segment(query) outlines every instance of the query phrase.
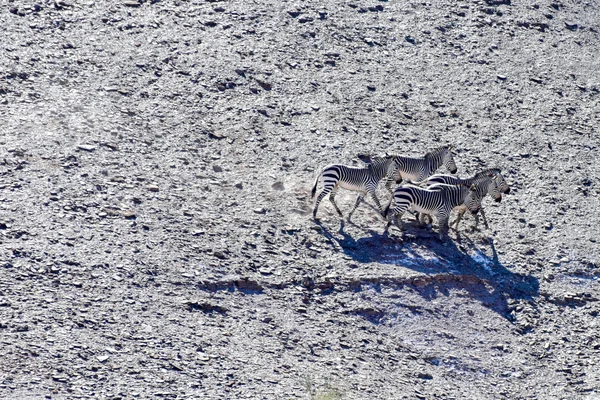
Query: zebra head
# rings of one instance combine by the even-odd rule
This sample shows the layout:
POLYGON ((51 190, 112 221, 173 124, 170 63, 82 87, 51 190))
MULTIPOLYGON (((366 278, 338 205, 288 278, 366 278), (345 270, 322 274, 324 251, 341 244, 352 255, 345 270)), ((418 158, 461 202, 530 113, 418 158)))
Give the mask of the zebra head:
POLYGON ((487 194, 494 199, 495 202, 501 202, 502 198, 502 194, 500 193, 500 189, 497 181, 495 177, 491 179, 489 179, 487 189, 487 194))
POLYGON ((457 168, 451 151, 452 145, 440 147, 435 149, 426 154, 424 157, 426 164, 426 168, 425 172, 428 172, 427 176, 429 176, 443 164, 453 175, 457 172, 457 168))
POLYGON ((481 207, 481 195, 478 190, 477 185, 473 184, 469 188, 469 192, 466 198, 464 203, 472 214, 475 215, 478 213, 481 207))
POLYGON ((498 172, 495 176, 495 178, 494 178, 497 183, 500 192, 506 194, 510 193, 510 187, 500 172, 498 172))
POLYGON ((390 156, 384 157, 376 157, 371 159, 371 163, 367 167, 373 174, 379 178, 391 175, 395 170, 397 164, 395 160, 396 157, 390 156))
POLYGON ((441 154, 442 160, 443 165, 447 168, 450 173, 455 174, 457 173, 457 167, 454 160, 452 153, 452 151, 453 145, 449 145, 441 148, 442 150, 441 154))
POLYGON ((501 173, 501 168, 488 168, 476 174, 475 179, 479 179, 483 178, 490 177, 496 181, 498 187, 500 192, 506 194, 510 193, 510 188, 508 184, 504 178, 501 173))

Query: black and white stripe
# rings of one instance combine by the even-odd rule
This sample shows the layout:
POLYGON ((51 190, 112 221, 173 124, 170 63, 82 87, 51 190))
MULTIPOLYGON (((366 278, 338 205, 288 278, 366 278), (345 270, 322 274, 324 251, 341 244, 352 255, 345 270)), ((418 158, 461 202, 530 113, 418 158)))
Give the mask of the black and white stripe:
POLYGON ((452 209, 458 206, 465 205, 473 214, 477 213, 481 205, 481 199, 484 194, 480 193, 476 185, 467 186, 459 185, 458 186, 439 184, 431 188, 427 189, 414 185, 403 185, 399 187, 394 191, 393 200, 393 206, 389 204, 385 211, 385 215, 388 220, 386 227, 386 231, 393 222, 402 230, 402 224, 399 218, 410 208, 418 212, 432 215, 437 218, 441 237, 447 232, 450 213, 452 209))
POLYGON ((395 170, 395 164, 393 158, 378 158, 366 167, 354 167, 343 165, 329 165, 322 170, 321 174, 317 176, 311 195, 315 197, 319 177, 323 177, 323 189, 317 198, 312 216, 316 218, 318 208, 321 201, 327 194, 331 193, 329 198, 339 215, 343 217, 342 213, 335 202, 335 196, 339 187, 359 192, 359 196, 354 206, 347 217, 349 221, 353 213, 367 194, 371 195, 382 215, 383 211, 375 192, 378 184, 382 179, 391 177, 395 170))
MULTIPOLYGON (((487 190, 487 192, 497 203, 503 199, 501 193, 510 193, 510 188, 503 177, 499 168, 490 168, 479 172, 470 178, 460 178, 453 176, 440 174, 431 176, 424 181, 418 183, 419 186, 426 187, 430 187, 437 184, 461 185, 484 184, 479 190, 487 190)), ((455 229, 458 229, 458 225, 464 214, 468 210, 464 207, 461 207, 456 220, 453 224, 455 225, 455 229)), ((485 227, 489 228, 483 207, 480 211, 484 221, 485 227)), ((475 217, 475 230, 480 222, 478 213, 475 217)))
POLYGON ((394 173, 394 178, 398 184, 403 180, 413 182, 421 181, 429 177, 439 168, 443 165, 453 174, 457 172, 457 168, 452 153, 452 144, 434 149, 422 157, 416 158, 401 156, 394 156, 394 160, 397 167, 394 173))

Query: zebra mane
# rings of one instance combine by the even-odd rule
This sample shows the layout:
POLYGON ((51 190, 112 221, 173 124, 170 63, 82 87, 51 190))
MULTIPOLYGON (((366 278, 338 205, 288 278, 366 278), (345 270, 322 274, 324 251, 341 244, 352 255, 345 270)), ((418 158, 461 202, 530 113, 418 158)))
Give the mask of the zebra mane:
POLYGON ((444 152, 449 150, 451 146, 447 145, 446 146, 442 146, 434 149, 429 152, 423 157, 428 158, 434 157, 444 152))
POLYGON ((485 169, 477 173, 474 177, 476 179, 485 177, 494 176, 500 173, 502 169, 498 168, 487 168, 489 169, 485 169))
POLYGON ((391 158, 389 157, 384 157, 379 156, 371 158, 371 162, 367 164, 367 167, 371 169, 377 167, 386 163, 390 161, 391 158))
POLYGON ((367 163, 369 164, 384 163, 394 157, 386 154, 385 156, 381 156, 381 155, 370 157, 370 161, 367 163))

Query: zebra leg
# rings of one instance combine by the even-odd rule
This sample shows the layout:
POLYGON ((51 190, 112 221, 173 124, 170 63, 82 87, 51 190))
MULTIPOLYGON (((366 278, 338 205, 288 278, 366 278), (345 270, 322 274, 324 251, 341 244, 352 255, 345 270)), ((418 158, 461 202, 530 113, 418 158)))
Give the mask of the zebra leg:
POLYGON ((444 238, 448 236, 448 231, 449 227, 448 225, 449 219, 449 215, 440 215, 438 218, 439 224, 439 228, 438 226, 440 240, 444 240, 444 238))
POLYGON ((455 231, 458 231, 458 226, 466 210, 462 209, 458 212, 456 220, 453 222, 455 231))
POLYGON ((316 219, 316 216, 319 205, 323 198, 330 192, 332 188, 324 188, 322 192, 320 193, 315 202, 315 206, 313 212, 313 218, 316 219))
POLYGON ((350 222, 352 215, 362 201, 364 199, 365 195, 364 193, 360 193, 358 197, 355 203, 355 204, 351 210, 348 215, 347 221, 350 222))
POLYGON ((334 188, 331 192, 329 199, 330 201, 333 205, 340 217, 343 217, 343 214, 335 202, 335 196, 337 192, 337 188, 334 188))
POLYGON ((384 218, 384 212, 379 200, 374 190, 368 193, 370 194, 370 195, 373 199, 381 214, 384 218))
POLYGON ((395 208, 391 210, 390 210, 388 214, 388 222, 386 227, 386 231, 388 230, 390 225, 393 223, 400 231, 404 231, 404 227, 401 218, 404 213, 406 209, 399 208, 395 208))
POLYGON ((387 232, 389 228, 392 223, 401 231, 404 231, 404 227, 402 222, 401 219, 401 215, 397 213, 393 213, 393 214, 390 219, 389 218, 386 228, 387 232))
POLYGON ((388 192, 393 195, 393 191, 394 192, 391 187, 391 186, 395 179, 387 177, 385 181, 385 185, 384 185, 388 192))
POLYGON ((432 224, 433 222, 431 215, 423 213, 417 213, 419 224, 419 226, 422 226, 426 224, 432 224), (427 219, 427 223, 426 221, 427 219))
MULTIPOLYGON (((486 229, 489 229, 489 225, 486 218, 483 208, 480 208, 480 212, 482 217, 483 217, 484 225, 486 229)), ((479 218, 479 213, 475 215, 475 225, 474 229, 476 229, 478 228, 479 218)))

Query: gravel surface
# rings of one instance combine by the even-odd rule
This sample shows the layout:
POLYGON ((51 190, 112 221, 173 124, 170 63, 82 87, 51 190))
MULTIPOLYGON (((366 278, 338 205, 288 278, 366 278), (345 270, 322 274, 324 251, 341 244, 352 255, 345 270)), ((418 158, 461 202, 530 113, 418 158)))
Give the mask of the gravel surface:
MULTIPOLYGON (((600 331, 598 325, 600 286, 598 127, 600 123, 600 6, 597 2, 555 1, 522 2, 505 0, 413 2, 364 0, 348 1, 158 1, 6 1, 0 7, 0 122, 0 398, 31 399, 46 398, 379 399, 600 399, 600 331), (351 223, 343 223, 325 199, 314 222, 310 192, 319 168, 332 163, 362 166, 359 156, 389 154, 419 155, 448 142, 454 144, 459 176, 468 176, 485 167, 500 167, 512 188, 501 203, 483 202, 491 229, 469 230, 475 219, 466 215, 461 231, 440 242, 435 227, 419 227, 405 215, 406 233, 384 234, 385 223, 372 207, 361 205, 351 223)), ((341 189, 336 199, 347 214, 357 194, 341 189)), ((390 196, 381 187, 380 198, 387 202, 390 196)))

